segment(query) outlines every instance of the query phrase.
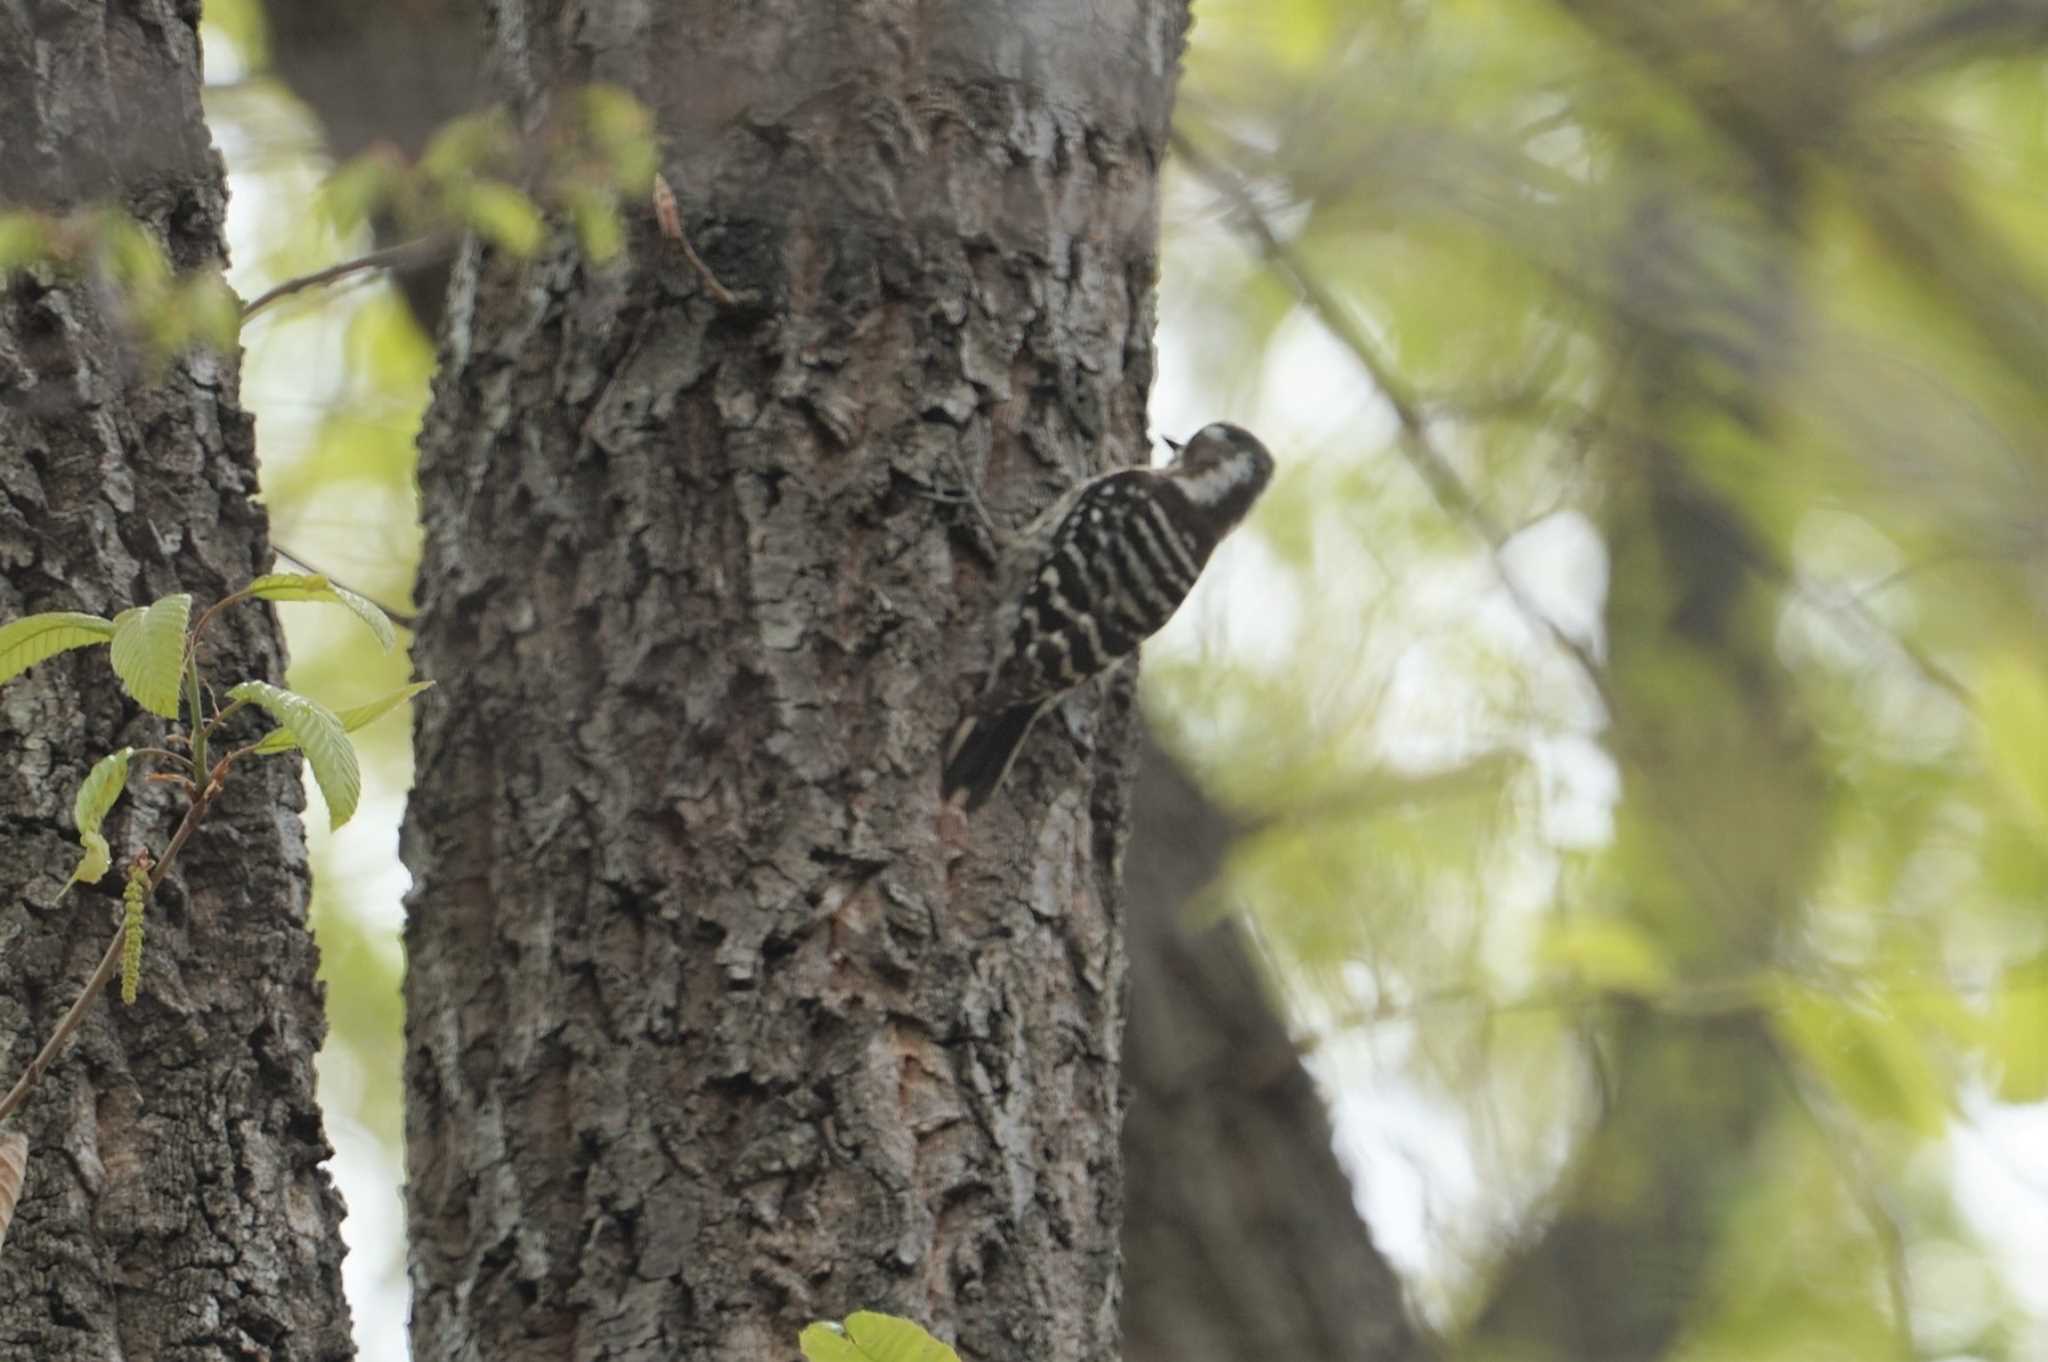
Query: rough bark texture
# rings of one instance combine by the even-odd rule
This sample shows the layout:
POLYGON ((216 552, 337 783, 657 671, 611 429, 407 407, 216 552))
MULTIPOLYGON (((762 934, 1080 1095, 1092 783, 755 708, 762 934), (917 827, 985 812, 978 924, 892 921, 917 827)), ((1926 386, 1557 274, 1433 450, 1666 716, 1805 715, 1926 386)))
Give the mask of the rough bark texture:
MULTIPOLYGON (((339 1275, 341 1206, 320 1166, 329 1153, 313 1098, 312 1058, 323 1032, 305 916, 307 881, 295 765, 275 761, 238 773, 152 907, 142 997, 135 1007, 100 1002, 19 1120, 32 1144, 24 1198, 0 1260, 0 1351, 22 1359, 331 1359, 351 1353, 339 1275)), ((210 602, 267 565, 249 419, 239 406, 234 358, 194 352, 158 369, 125 335, 118 295, 98 282, 34 269, 0 281, 0 620, 47 609, 111 612, 180 589, 210 602)), ((144 222, 184 269, 219 263, 226 187, 200 115, 197 5, 52 3, 0 8, 0 182, 12 203, 61 210, 104 202, 144 222)), ((46 662, 0 690, 0 1031, 10 1084, 90 974, 118 919, 117 884, 58 893, 78 851, 70 824, 70 797, 96 756, 123 744, 160 744, 164 725, 119 697, 103 649, 46 662)), ((283 653, 269 613, 244 609, 211 634, 214 677, 279 677, 283 653)), ((169 799, 138 781, 107 827, 118 859, 142 844, 161 849, 173 824, 169 799)))
POLYGON ((1121 946, 1116 883, 1125 816, 1127 686, 1090 688, 1040 727, 1006 790, 968 826, 937 810, 938 751, 986 658, 990 576, 956 507, 927 494, 975 477, 1000 517, 1018 519, 1088 472, 1146 457, 1159 168, 1186 7, 1174 0, 1077 10, 1060 0, 840 8, 790 0, 739 9, 709 0, 649 8, 555 2, 497 7, 495 56, 529 124, 566 81, 615 80, 653 105, 695 245, 744 304, 721 308, 672 245, 637 222, 626 262, 593 271, 564 244, 524 263, 471 250, 458 265, 421 467, 427 530, 418 659, 443 688, 426 714, 405 848, 417 878, 408 928, 408 1122, 417 1358, 787 1357, 803 1321, 871 1306, 919 1317, 977 1358, 1108 1359, 1116 1353, 1121 946))
POLYGON ((1184 911, 1218 871, 1237 830, 1169 756, 1148 747, 1133 798, 1133 829, 1126 879, 1130 926, 1131 1015, 1125 1052, 1130 1105, 1124 1132, 1126 1183, 1124 1362, 1229 1362, 1268 1357, 1298 1362, 1410 1362, 1430 1355, 1409 1322, 1401 1286, 1355 1212, 1352 1188, 1333 1151, 1326 1111, 1283 1023, 1267 1003, 1264 985, 1234 918, 1195 928, 1184 911))

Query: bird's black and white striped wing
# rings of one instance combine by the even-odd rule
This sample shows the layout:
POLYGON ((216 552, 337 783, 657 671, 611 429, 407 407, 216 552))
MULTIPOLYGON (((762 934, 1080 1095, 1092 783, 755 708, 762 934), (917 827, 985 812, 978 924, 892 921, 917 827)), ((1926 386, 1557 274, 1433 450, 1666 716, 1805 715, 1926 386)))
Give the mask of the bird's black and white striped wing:
POLYGON ((992 707, 1060 694, 1119 662, 1166 623, 1191 591, 1212 548, 1189 518, 1186 500, 1168 477, 1147 468, 1112 473, 1087 484, 1073 499, 1027 570, 1002 659, 984 699, 992 707))

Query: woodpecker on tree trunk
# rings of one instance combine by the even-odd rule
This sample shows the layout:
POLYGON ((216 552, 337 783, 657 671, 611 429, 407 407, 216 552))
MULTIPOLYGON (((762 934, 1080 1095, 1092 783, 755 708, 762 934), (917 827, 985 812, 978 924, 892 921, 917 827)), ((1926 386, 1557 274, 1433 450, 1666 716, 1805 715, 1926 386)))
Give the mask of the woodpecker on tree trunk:
POLYGON ((949 805, 975 810, 998 790, 1037 717, 1067 692, 1115 665, 1166 624, 1190 592, 1218 543, 1240 523, 1273 476, 1273 459, 1258 439, 1235 425, 1213 422, 1176 449, 1176 459, 1167 467, 1122 469, 1100 476, 1072 491, 1028 532, 1015 557, 1021 572, 1000 615, 996 636, 1002 651, 986 686, 948 743, 941 783, 942 799, 949 805))

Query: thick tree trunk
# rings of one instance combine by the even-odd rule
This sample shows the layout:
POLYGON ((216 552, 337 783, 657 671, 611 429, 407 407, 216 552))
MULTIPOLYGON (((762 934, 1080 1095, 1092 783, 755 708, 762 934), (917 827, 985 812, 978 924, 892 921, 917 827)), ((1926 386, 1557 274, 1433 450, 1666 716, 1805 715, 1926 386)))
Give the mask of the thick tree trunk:
MULTIPOLYGON (((0 1330, 8 1356, 47 1360, 125 1357, 331 1359, 351 1353, 339 1275, 341 1206, 320 1166, 329 1153, 313 1098, 312 1057, 323 1031, 305 916, 307 884, 295 767, 279 761, 239 770, 152 907, 141 1001, 99 1003, 19 1118, 32 1146, 24 1198, 0 1259, 0 1330)), ((256 506, 252 426, 238 404, 235 359, 197 351, 158 368, 130 344, 117 291, 105 283, 36 267, 0 281, 0 620, 52 608, 106 613, 180 589, 214 600, 266 567, 265 526, 256 506)), ((0 10, 0 183, 11 206, 64 210, 105 203, 143 222, 182 268, 218 263, 226 190, 200 114, 197 6, 145 2, 126 6, 54 3, 0 10)), ((11 1083, 90 974, 118 919, 117 885, 58 892, 78 852, 69 823, 71 795, 96 756, 123 744, 160 744, 163 725, 120 698, 101 649, 46 662, 0 691, 0 1029, 11 1083)), ((269 614, 244 609, 211 634, 217 678, 279 677, 283 654, 269 614)), ((172 822, 166 792, 137 783, 108 826, 117 856, 164 843, 172 822)))
POLYGON ((1126 1055, 1130 1110, 1124 1134, 1126 1169, 1124 1362, 1228 1362, 1267 1357, 1297 1362, 1412 1362, 1430 1355, 1410 1323, 1402 1288, 1354 1209, 1352 1188, 1335 1155, 1323 1102, 1277 1015, 1234 917, 1200 929, 1187 920, 1186 908, 1217 872, 1237 830, 1172 760, 1149 749, 1133 798, 1134 824, 1126 881, 1130 909, 1131 1015, 1126 1055))
POLYGON ((1145 459, 1159 165, 1186 11, 1178 0, 1103 7, 969 0, 860 14, 793 0, 738 9, 704 0, 647 11, 541 0, 498 7, 495 54, 530 125, 567 81, 615 80, 653 104, 694 243, 742 303, 721 307, 674 247, 637 222, 627 262, 595 271, 564 242, 525 264, 474 250, 459 263, 421 472, 428 533, 418 657, 444 688, 426 715, 406 848, 417 877, 408 933, 409 1123, 417 1358, 787 1357, 803 1321, 871 1306, 917 1316, 979 1358, 1107 1359, 1116 1353, 1121 944, 1115 879, 1125 820, 1127 688, 1089 688, 1039 729, 1005 792, 968 826, 938 811, 938 752, 985 655, 991 582, 959 508, 927 494, 973 476, 1006 519, 1102 466, 1145 459))

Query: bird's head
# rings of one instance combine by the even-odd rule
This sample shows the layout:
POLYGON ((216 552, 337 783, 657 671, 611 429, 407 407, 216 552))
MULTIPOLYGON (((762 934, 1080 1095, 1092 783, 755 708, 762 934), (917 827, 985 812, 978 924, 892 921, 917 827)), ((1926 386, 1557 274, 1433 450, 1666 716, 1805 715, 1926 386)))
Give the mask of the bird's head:
POLYGON ((1240 521, 1266 487, 1274 471, 1274 460, 1261 442, 1249 432, 1233 424, 1218 422, 1203 427, 1185 443, 1166 441, 1177 455, 1166 471, 1195 506, 1211 517, 1220 534, 1240 521))

